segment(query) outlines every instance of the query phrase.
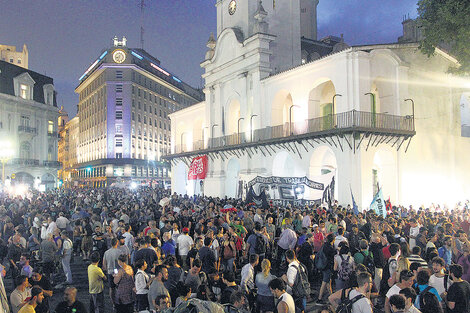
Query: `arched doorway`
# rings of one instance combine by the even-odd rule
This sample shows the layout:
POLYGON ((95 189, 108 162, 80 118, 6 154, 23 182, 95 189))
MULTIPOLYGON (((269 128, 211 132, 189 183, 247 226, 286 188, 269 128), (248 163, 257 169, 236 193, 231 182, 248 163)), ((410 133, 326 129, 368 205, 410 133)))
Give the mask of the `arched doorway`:
POLYGON ((56 179, 55 178, 52 174, 47 173, 41 176, 41 185, 43 185, 45 186, 45 190, 49 190, 55 188, 56 179))
POLYGON ((292 97, 290 93, 286 90, 280 90, 274 98, 271 110, 271 125, 272 127, 276 126, 283 125, 283 131, 288 131, 290 117, 294 122, 295 111, 294 109, 292 113, 292 117, 289 116, 291 108, 293 104, 292 97))
POLYGON ((326 118, 318 119, 318 123, 310 123, 311 131, 319 131, 325 129, 329 129, 333 127, 333 119, 328 117, 332 116, 333 113, 337 113, 337 108, 335 102, 335 108, 333 108, 333 98, 336 93, 335 87, 332 81, 329 80, 322 83, 310 91, 309 96, 309 119, 325 117, 326 118))
POLYGON ((397 170, 397 163, 396 156, 397 152, 391 149, 380 148, 374 155, 373 164, 371 171, 371 182, 372 192, 371 199, 377 192, 381 187, 383 192, 384 198, 388 199, 389 196, 393 200, 397 199, 397 179, 398 175, 397 170))
MULTIPOLYGON (((233 100, 228 104, 228 109, 226 113, 226 119, 227 123, 225 131, 225 134, 228 135, 237 134, 238 128, 238 121, 240 117, 240 102, 237 100, 233 100)), ((242 129, 240 129, 241 133, 242 129)))
MULTIPOLYGON (((333 151, 330 147, 326 146, 320 146, 315 148, 310 159, 309 170, 309 178, 313 180, 321 181, 328 184, 331 182, 331 178, 334 177, 335 182, 335 186, 338 186, 338 170, 338 166, 336 157, 333 151)), ((335 187, 334 194, 334 198, 338 200, 338 189, 339 188, 335 187)))
POLYGON ((14 183, 17 184, 23 184, 32 187, 34 183, 34 178, 31 174, 24 172, 17 172, 19 173, 15 173, 14 183))
POLYGON ((184 163, 180 161, 181 162, 178 162, 175 168, 174 178, 173 179, 172 186, 173 192, 175 192, 178 194, 183 194, 181 195, 187 194, 188 171, 188 166, 184 163))
POLYGON ((228 197, 232 198, 236 198, 238 194, 239 188, 238 189, 239 181, 240 164, 237 159, 233 158, 228 162, 227 166, 225 182, 225 195, 228 197))
POLYGON ((295 161, 291 155, 286 151, 282 151, 277 154, 276 155, 273 161, 272 174, 273 176, 284 177, 290 177, 294 176, 295 170, 295 161))

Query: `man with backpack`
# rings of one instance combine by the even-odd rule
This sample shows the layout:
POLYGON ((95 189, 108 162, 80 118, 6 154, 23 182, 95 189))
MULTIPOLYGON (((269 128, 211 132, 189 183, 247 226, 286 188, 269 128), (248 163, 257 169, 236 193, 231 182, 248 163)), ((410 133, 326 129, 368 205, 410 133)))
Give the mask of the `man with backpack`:
POLYGON ((287 292, 292 295, 295 303, 296 311, 300 312, 304 312, 306 309, 307 298, 310 294, 310 285, 308 279, 308 273, 306 267, 298 261, 293 250, 287 250, 285 256, 286 254, 286 260, 288 264, 288 269, 286 275, 283 276, 284 281, 286 281, 287 285, 287 292))
POLYGON ((391 284, 389 284, 389 280, 395 273, 397 269, 398 265, 398 259, 399 255, 400 247, 397 243, 392 243, 389 247, 389 249, 391 256, 388 261, 386 266, 384 268, 381 282, 380 287, 380 291, 381 295, 385 295, 387 293, 391 286, 391 284))
POLYGON ((428 272, 429 271, 423 270, 419 272, 418 271, 417 279, 417 283, 414 287, 416 291, 417 295, 417 297, 415 301, 415 307, 420 310, 422 303, 423 305, 423 298, 424 294, 429 293, 434 294, 439 302, 439 304, 442 300, 442 299, 436 289, 431 286, 429 286, 429 280, 430 276, 428 272))
POLYGON ((354 254, 354 259, 356 264, 361 264, 365 265, 368 271, 371 275, 373 278, 375 275, 375 269, 374 256, 372 252, 368 250, 368 244, 367 240, 363 239, 359 241, 359 248, 360 250, 354 254))
POLYGON ((255 232, 248 237, 247 242, 247 246, 246 250, 249 254, 247 255, 258 254, 259 258, 259 264, 265 257, 265 256, 267 248, 269 242, 268 239, 262 232, 263 227, 260 223, 256 222, 255 225, 255 232))
POLYGON ((369 273, 365 272, 366 273, 360 273, 357 278, 358 287, 350 289, 343 289, 341 292, 341 299, 340 303, 336 309, 336 313, 373 313, 372 304, 370 300, 367 296, 369 293, 373 284, 372 278, 369 273))

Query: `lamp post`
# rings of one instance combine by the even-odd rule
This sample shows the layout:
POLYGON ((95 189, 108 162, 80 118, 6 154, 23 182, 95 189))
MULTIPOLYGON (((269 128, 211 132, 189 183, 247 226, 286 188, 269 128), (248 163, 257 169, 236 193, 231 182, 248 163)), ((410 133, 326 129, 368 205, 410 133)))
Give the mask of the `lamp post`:
POLYGON ((237 124, 237 143, 240 144, 240 121, 245 119, 242 117, 238 119, 237 124))
POLYGON ((290 106, 289 111, 289 134, 292 135, 293 135, 292 128, 292 108, 295 107, 299 107, 298 105, 294 105, 294 104, 290 106))
POLYGON ((335 116, 335 98, 338 96, 343 96, 340 94, 335 94, 332 99, 332 117, 333 127, 337 126, 336 125, 335 116))
POLYGON ((406 101, 411 101, 412 105, 412 115, 414 119, 414 114, 415 116, 414 111, 414 100, 410 98, 408 99, 403 100, 406 101))
POLYGON ((252 114, 250 117, 250 142, 254 141, 253 140, 253 130, 252 123, 253 117, 257 117, 257 115, 256 114, 252 114))
POLYGON ((0 150, 0 160, 2 164, 2 184, 5 184, 5 164, 12 158, 14 154, 14 150, 10 141, 3 141, 5 142, 0 142, 0 146, 3 147, 0 150))
POLYGON ((184 151, 183 136, 187 133, 185 132, 184 131, 181 135, 181 141, 180 139, 181 148, 181 152, 185 152, 184 151))

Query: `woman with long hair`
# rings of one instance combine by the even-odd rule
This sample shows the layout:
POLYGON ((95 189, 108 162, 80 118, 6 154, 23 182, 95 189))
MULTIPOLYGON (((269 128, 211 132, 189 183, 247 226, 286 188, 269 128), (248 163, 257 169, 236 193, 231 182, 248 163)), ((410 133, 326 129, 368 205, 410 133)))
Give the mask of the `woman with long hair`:
POLYGON ((276 311, 274 297, 271 292, 269 287, 269 283, 276 277, 270 273, 271 267, 271 263, 268 259, 264 259, 261 263, 262 272, 257 274, 255 280, 255 284, 258 290, 256 301, 258 307, 261 312, 271 313, 276 311))
POLYGON ((127 264, 128 260, 128 256, 124 254, 119 256, 118 260, 118 264, 120 267, 117 274, 114 275, 114 282, 116 285, 116 293, 114 301, 116 308, 117 313, 134 313, 134 304, 136 296, 134 291, 135 287, 134 278, 134 273, 132 267, 127 264))

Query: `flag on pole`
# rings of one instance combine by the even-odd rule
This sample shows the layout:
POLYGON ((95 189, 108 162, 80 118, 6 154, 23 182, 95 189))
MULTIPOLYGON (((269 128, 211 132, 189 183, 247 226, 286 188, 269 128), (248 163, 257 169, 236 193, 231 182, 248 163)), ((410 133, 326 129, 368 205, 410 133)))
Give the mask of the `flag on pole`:
POLYGON ((355 201, 351 187, 350 185, 351 197, 352 197, 353 211, 355 215, 358 215, 359 213, 358 207, 355 201))
POLYGON ((372 201, 370 205, 370 210, 372 210, 373 209, 376 213, 377 215, 382 216, 385 218, 387 214, 383 197, 382 189, 379 189, 379 190, 372 201))

